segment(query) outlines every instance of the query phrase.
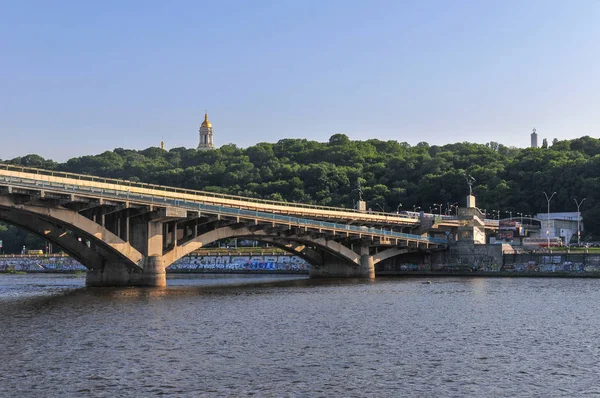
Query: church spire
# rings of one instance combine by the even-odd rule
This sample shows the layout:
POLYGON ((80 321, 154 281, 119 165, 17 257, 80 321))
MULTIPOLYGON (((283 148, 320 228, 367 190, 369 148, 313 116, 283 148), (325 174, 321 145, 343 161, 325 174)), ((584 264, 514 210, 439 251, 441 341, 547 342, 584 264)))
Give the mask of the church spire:
POLYGON ((201 125, 199 131, 199 136, 200 140, 198 150, 207 150, 214 149, 213 136, 213 130, 212 125, 208 119, 208 114, 206 110, 204 120, 201 125))
POLYGON ((205 116, 204 120, 202 124, 202 126, 211 127, 212 127, 212 126, 208 119, 208 114, 209 113, 205 112, 205 116))

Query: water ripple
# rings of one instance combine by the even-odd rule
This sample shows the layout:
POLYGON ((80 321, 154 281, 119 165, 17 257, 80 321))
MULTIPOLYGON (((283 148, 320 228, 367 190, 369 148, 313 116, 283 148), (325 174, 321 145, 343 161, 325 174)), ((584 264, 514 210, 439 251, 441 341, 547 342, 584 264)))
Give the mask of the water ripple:
POLYGON ((597 370, 600 360, 600 321, 595 307, 600 298, 599 280, 573 279, 440 278, 425 286, 420 279, 379 279, 375 281, 318 281, 264 276, 172 278, 167 289, 84 289, 82 277, 13 275, 0 277, 0 396, 127 397, 160 395, 169 396, 379 397, 470 396, 519 397, 598 396, 597 370))

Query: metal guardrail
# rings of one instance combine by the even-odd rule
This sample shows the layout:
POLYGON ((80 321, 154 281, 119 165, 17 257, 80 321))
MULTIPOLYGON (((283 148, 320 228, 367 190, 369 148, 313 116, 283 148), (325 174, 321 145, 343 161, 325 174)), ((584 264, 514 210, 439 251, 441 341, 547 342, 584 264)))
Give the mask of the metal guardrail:
POLYGON ((56 258, 67 258, 70 256, 69 255, 62 253, 58 253, 50 254, 52 253, 48 254, 41 254, 37 255, 27 254, 0 254, 0 259, 21 258, 39 259, 56 258))
POLYGON ((247 217, 269 221, 277 221, 281 223, 314 228, 321 228, 397 238, 441 245, 447 245, 447 241, 443 239, 426 237, 381 229, 352 225, 335 223, 288 216, 252 210, 248 210, 176 199, 165 197, 148 195, 104 189, 98 192, 89 187, 83 187, 75 185, 53 182, 47 186, 39 181, 24 178, 10 177, 2 177, 0 179, 11 185, 27 188, 52 190, 68 194, 78 193, 122 200, 135 200, 145 203, 156 205, 166 205, 183 208, 187 210, 205 212, 226 216, 247 217))

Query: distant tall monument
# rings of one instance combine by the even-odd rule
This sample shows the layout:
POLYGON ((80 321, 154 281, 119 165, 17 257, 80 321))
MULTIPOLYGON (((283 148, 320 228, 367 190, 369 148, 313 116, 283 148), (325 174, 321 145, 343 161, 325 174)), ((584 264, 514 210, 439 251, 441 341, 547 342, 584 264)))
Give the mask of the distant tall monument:
POLYGON ((538 148, 538 136, 535 128, 533 128, 531 136, 531 148, 538 148))
POLYGON ((209 122, 207 113, 205 113, 205 117, 200 127, 199 132, 199 136, 200 140, 199 145, 197 149, 200 150, 209 150, 214 149, 213 136, 213 131, 212 124, 209 122))

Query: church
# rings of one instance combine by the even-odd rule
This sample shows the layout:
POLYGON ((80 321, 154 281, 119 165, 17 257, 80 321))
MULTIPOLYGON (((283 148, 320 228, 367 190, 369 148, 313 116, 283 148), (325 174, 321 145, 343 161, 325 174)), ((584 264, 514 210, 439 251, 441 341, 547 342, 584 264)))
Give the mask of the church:
POLYGON ((208 113, 205 113, 205 117, 200 127, 199 132, 199 137, 200 141, 197 149, 200 150, 209 150, 214 149, 213 136, 213 129, 211 124, 208 119, 208 113))

